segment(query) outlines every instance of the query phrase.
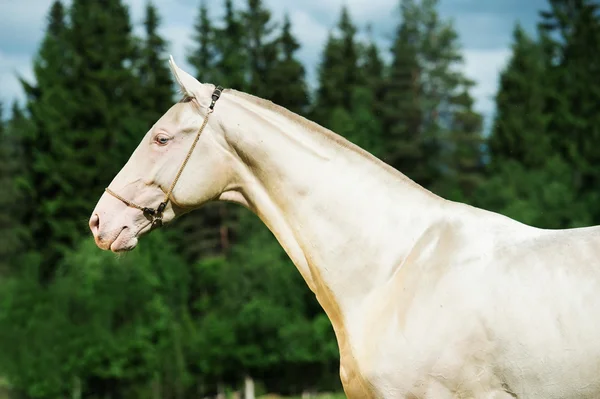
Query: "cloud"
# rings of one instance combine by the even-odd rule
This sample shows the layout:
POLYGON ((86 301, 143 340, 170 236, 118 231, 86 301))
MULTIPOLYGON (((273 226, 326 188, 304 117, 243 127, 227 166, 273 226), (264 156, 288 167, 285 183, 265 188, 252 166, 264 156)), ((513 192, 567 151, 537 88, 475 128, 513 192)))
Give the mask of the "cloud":
POLYGON ((31 53, 34 51, 42 37, 44 32, 46 15, 51 3, 47 0, 15 0, 13 1, 3 1, 0 5, 0 44, 0 50, 5 53, 31 53))
MULTIPOLYGON (((473 92, 478 110, 490 116, 494 107, 493 96, 496 92, 498 72, 508 56, 512 29, 515 20, 518 16, 526 26, 531 26, 545 0, 530 0, 534 3, 516 7, 521 0, 488 1, 474 0, 440 0, 440 13, 443 18, 452 17, 464 48, 466 74, 478 83, 473 92)), ((368 23, 372 24, 374 38, 380 46, 383 55, 387 55, 396 24, 399 20, 398 0, 303 0, 263 0, 276 21, 281 21, 284 13, 288 13, 292 22, 292 30, 301 44, 298 56, 305 66, 309 83, 315 86, 317 69, 328 32, 337 24, 342 5, 347 5, 351 16, 362 31, 368 23)), ((32 59, 42 39, 46 16, 52 0, 24 0, 0 2, 0 101, 9 102, 14 98, 23 99, 23 94, 14 71, 24 74, 26 78, 32 79, 31 66, 32 59)), ((199 11, 200 0, 152 0, 157 7, 162 20, 160 32, 169 42, 169 51, 181 67, 187 70, 192 69, 186 59, 192 44, 193 26, 199 11)), ((143 33, 143 22, 147 0, 124 0, 128 4, 135 34, 143 33)), ((224 12, 222 0, 209 3, 209 16, 219 22, 224 12)), ((245 9, 246 0, 234 0, 234 8, 245 9)))
POLYGON ((489 127, 495 108, 495 102, 494 98, 498 88, 498 81, 500 72, 504 69, 511 55, 510 49, 496 49, 492 50, 467 50, 464 52, 465 64, 465 74, 477 83, 471 93, 476 100, 475 109, 484 115, 485 121, 485 126, 489 127))
POLYGON ((29 82, 33 82, 34 80, 31 57, 27 54, 20 54, 16 55, 10 54, 0 51, 0 86, 1 90, 0 95, 0 101, 4 104, 5 108, 15 99, 22 101, 23 99, 22 89, 17 77, 21 77, 25 79, 29 82))

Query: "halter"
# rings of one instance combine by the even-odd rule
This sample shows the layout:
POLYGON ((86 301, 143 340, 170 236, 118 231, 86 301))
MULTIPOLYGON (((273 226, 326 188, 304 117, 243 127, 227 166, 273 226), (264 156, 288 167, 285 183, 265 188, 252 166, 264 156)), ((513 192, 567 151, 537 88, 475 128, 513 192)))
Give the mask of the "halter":
POLYGON ((129 206, 141 210, 144 214, 152 216, 153 218, 152 224, 160 226, 162 223, 163 213, 170 199, 174 188, 198 141, 200 136, 208 121, 209 116, 214 110, 215 103, 220 97, 223 90, 222 86, 217 86, 211 96, 212 100, 204 120, 197 133, 194 141, 176 175, 168 191, 166 192, 164 200, 159 204, 157 208, 143 207, 133 202, 122 197, 107 187, 105 191, 129 206))

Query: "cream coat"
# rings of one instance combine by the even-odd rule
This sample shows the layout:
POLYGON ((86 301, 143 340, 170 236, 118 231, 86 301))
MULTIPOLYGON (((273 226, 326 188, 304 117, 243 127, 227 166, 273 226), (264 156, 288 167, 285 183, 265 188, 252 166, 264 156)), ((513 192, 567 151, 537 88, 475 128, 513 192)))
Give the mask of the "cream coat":
MULTIPOLYGON (((566 230, 544 230, 528 226, 501 215, 447 200, 430 193, 378 159, 330 131, 266 101, 228 89, 222 95, 173 193, 174 202, 166 208, 165 223, 214 199, 239 203, 257 214, 283 246, 332 322, 340 350, 340 376, 348 398, 562 398, 600 398, 600 228, 594 227, 566 230)), ((174 105, 145 136, 131 158, 110 184, 110 188, 141 205, 155 206, 162 200, 202 121, 214 86, 200 83, 170 61, 172 70, 187 100, 174 105), (157 137, 168 137, 167 144, 158 144, 157 137)), ((151 229, 149 221, 141 212, 104 193, 93 212, 89 223, 99 248, 116 251, 133 250, 139 237, 151 229)))

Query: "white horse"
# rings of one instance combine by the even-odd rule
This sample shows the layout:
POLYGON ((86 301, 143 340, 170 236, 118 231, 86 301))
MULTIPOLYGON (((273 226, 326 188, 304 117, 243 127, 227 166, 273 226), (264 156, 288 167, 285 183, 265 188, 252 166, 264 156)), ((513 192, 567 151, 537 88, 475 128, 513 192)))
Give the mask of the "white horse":
POLYGON ((544 230, 528 226, 498 214, 440 198, 365 151, 332 132, 270 102, 233 90, 216 90, 212 84, 203 84, 176 66, 171 57, 171 69, 186 98, 168 110, 147 133, 122 170, 116 176, 94 210, 89 224, 98 247, 116 252, 134 249, 139 237, 158 225, 215 199, 241 204, 255 213, 276 236, 331 320, 340 350, 340 377, 348 398, 600 398, 600 227, 561 230, 544 230))

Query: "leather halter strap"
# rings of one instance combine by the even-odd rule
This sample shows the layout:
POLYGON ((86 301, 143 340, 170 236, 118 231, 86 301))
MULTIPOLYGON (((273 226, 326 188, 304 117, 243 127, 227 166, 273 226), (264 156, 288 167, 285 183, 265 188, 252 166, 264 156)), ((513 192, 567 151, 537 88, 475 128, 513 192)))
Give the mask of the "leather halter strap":
POLYGON ((141 210, 143 213, 153 217, 153 224, 162 224, 163 213, 168 203, 171 199, 172 193, 176 184, 180 177, 187 163, 190 158, 202 132, 207 124, 209 116, 214 110, 215 103, 220 97, 223 90, 222 86, 217 86, 213 92, 211 98, 212 100, 202 124, 199 129, 192 144, 171 185, 169 189, 165 194, 164 200, 159 204, 157 208, 145 207, 139 205, 132 201, 126 199, 110 189, 106 186, 105 191, 129 206, 141 210))

